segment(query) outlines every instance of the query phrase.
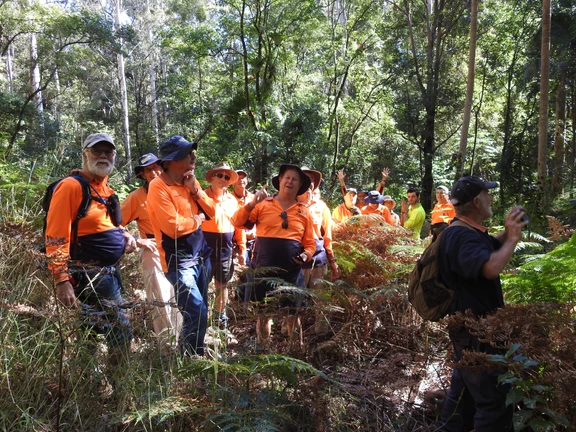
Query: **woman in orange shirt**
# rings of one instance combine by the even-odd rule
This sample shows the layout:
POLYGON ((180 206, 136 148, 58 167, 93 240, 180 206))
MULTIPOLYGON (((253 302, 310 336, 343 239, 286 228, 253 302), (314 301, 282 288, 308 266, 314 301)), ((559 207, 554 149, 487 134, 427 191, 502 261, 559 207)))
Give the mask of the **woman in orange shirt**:
MULTIPOLYGON (((272 179, 272 184, 280 192, 269 197, 265 187, 259 190, 254 196, 253 200, 238 210, 232 219, 234 226, 250 228, 256 225, 256 236, 251 263, 253 269, 273 267, 282 271, 272 270, 257 276, 264 279, 253 287, 250 298, 254 301, 262 301, 268 292, 278 287, 265 277, 281 278, 292 285, 304 288, 304 279, 301 265, 311 260, 316 249, 312 219, 305 204, 298 202, 297 196, 307 191, 310 185, 310 179, 297 165, 284 164, 280 167, 279 174, 272 179)), ((271 320, 258 317, 257 328, 258 341, 263 342, 269 338, 271 330, 271 320)), ((289 334, 293 335, 291 331, 289 323, 289 334)))

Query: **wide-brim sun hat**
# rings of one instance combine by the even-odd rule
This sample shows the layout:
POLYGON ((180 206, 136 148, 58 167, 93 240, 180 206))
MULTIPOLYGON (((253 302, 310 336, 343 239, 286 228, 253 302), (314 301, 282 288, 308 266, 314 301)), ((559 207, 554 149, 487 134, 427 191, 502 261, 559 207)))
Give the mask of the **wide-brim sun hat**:
POLYGON ((208 182, 210 182, 213 176, 220 171, 224 171, 230 178, 229 183, 235 183, 238 179, 238 173, 231 168, 226 162, 221 162, 214 166, 212 169, 208 170, 205 177, 208 182))
POLYGON ((116 146, 111 136, 105 133, 96 133, 87 136, 82 145, 82 150, 85 150, 86 148, 90 148, 99 143, 104 142, 112 145, 116 150, 116 146))
POLYGON ((387 202, 388 201, 392 201, 393 203, 393 207, 396 207, 396 201, 389 195, 384 195, 383 198, 383 203, 387 202))
POLYGON ((312 176, 312 180, 314 184, 314 189, 312 190, 317 190, 322 180, 322 176, 321 172, 314 170, 311 169, 307 167, 302 167, 301 170, 306 174, 309 176, 312 176))
POLYGON ((180 160, 190 154, 192 150, 197 150, 198 146, 197 142, 190 142, 181 136, 176 135, 170 138, 162 144, 161 149, 161 158, 163 162, 170 161, 180 160))
POLYGON ((384 202, 384 197, 376 190, 375 190, 368 192, 368 193, 364 200, 366 204, 380 204, 384 202))
POLYGON ((140 155, 139 161, 139 165, 134 168, 134 173, 137 175, 141 173, 144 169, 146 167, 155 164, 155 163, 160 165, 161 161, 157 156, 152 153, 148 153, 141 156, 140 155))
POLYGON ((279 191, 279 179, 288 169, 292 169, 298 172, 302 183, 298 191, 297 195, 300 195, 306 192, 309 188, 311 183, 310 179, 299 166, 291 164, 284 164, 280 166, 279 174, 272 178, 272 183, 275 188, 279 191))

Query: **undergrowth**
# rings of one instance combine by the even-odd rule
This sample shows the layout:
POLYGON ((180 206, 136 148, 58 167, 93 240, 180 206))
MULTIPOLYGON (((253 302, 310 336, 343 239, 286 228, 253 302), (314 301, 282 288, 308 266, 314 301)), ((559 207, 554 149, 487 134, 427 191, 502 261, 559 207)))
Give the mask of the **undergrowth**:
MULTIPOLYGON (((125 257, 122 262, 125 293, 135 337, 129 360, 114 377, 108 367, 105 343, 77 330, 78 318, 74 311, 56 308, 53 287, 42 255, 35 246, 41 242, 38 228, 27 221, 39 218, 23 214, 21 220, 4 220, 0 227, 0 330, 3 340, 0 350, 3 366, 0 379, 0 430, 36 431, 99 430, 148 431, 215 430, 246 431, 434 431, 440 410, 436 397, 447 385, 449 340, 442 324, 425 323, 411 310, 405 295, 407 275, 424 247, 401 228, 389 227, 370 217, 356 217, 335 229, 334 248, 343 276, 309 295, 306 307, 299 310, 305 339, 302 347, 290 346, 279 330, 283 312, 270 304, 275 324, 271 346, 258 347, 255 340, 253 307, 232 302, 230 329, 236 340, 230 341, 216 333, 210 349, 222 359, 183 359, 173 350, 159 344, 150 332, 151 305, 144 300, 136 255, 125 257), (314 322, 320 315, 330 324, 327 332, 313 333, 314 322), (111 377, 115 383, 113 394, 105 391, 111 377)), ((571 402, 574 398, 573 324, 570 306, 555 304, 507 307, 492 319, 472 324, 479 333, 503 346, 519 343, 521 352, 541 365, 536 376, 528 378, 538 385, 549 386, 541 406, 550 406, 574 421, 571 402)), ((555 263, 567 261, 561 250, 572 246, 573 239, 550 258, 555 263)), ((507 280, 508 296, 512 296, 512 283, 507 280)))

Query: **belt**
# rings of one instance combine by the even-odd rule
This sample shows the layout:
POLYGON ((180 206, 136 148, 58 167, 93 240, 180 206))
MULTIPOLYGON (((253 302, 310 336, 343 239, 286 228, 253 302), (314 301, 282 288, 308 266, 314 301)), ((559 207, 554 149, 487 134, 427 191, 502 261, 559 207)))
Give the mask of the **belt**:
POLYGON ((82 269, 81 272, 82 272, 89 276, 107 275, 111 275, 116 274, 117 270, 116 266, 105 266, 101 267, 93 267, 85 269, 82 269))

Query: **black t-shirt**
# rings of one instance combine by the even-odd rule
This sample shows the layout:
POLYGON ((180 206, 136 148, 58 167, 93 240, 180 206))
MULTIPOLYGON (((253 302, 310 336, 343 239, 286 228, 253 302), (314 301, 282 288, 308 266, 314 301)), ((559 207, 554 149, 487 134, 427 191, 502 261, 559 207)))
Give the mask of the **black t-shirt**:
POLYGON ((452 312, 464 312, 469 308, 477 316, 482 316, 495 311, 498 308, 504 306, 502 290, 499 277, 495 279, 486 279, 482 274, 482 267, 494 251, 500 248, 501 244, 497 239, 487 233, 465 227, 452 227, 445 231, 441 240, 439 262, 440 275, 445 284, 456 291, 455 300, 452 312))

